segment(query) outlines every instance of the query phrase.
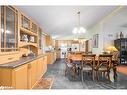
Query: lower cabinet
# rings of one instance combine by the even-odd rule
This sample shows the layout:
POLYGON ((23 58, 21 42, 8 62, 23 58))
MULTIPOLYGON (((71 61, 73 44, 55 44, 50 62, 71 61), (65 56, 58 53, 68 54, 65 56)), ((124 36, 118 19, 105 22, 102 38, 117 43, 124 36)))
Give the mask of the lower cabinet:
POLYGON ((38 58, 37 69, 38 67, 37 72, 37 79, 39 80, 42 76, 43 75, 46 73, 47 69, 47 56, 44 57, 39 59, 38 58))
POLYGON ((47 60, 48 58, 47 63, 48 64, 53 64, 56 60, 56 52, 48 52, 47 55, 47 60))
POLYGON ((37 60, 33 61, 28 64, 28 86, 29 90, 31 87, 32 89, 35 84, 37 80, 37 68, 38 70, 37 65, 37 60))
POLYGON ((43 58, 39 58, 41 59, 38 59, 37 66, 38 70, 37 68, 37 79, 39 80, 41 77, 43 73, 43 65, 44 61, 43 63, 43 58))
POLYGON ((45 73, 47 69, 47 56, 43 56, 45 57, 42 57, 31 62, 27 63, 26 64, 13 69, 5 68, 0 68, 0 86, 6 86, 13 87, 15 89, 32 89, 35 85, 41 78, 45 73))
POLYGON ((47 56, 43 57, 43 74, 45 74, 47 70, 47 56))
POLYGON ((47 57, 45 57, 47 56, 43 57, 29 63, 28 66, 28 88, 30 89, 34 87, 35 85, 41 78, 45 73, 47 70, 47 57))
POLYGON ((27 75, 28 77, 27 69, 27 65, 22 65, 24 66, 21 66, 17 68, 12 70, 12 87, 14 87, 16 89, 27 89, 27 75))

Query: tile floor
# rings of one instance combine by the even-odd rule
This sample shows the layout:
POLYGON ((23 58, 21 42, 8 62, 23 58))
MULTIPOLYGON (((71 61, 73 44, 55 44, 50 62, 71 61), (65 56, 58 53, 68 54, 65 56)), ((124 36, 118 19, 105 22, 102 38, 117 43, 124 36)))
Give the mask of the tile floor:
POLYGON ((48 70, 44 77, 49 78, 54 78, 54 82, 52 88, 53 89, 127 89, 127 75, 126 75, 119 73, 118 72, 118 77, 116 82, 109 83, 105 80, 104 82, 104 79, 100 80, 99 82, 93 81, 91 79, 91 77, 90 77, 85 74, 86 78, 85 76, 84 83, 82 83, 80 78, 78 77, 74 80, 70 75, 69 73, 66 77, 64 74, 66 73, 64 73, 65 69, 65 65, 64 60, 58 60, 53 64, 48 65, 48 70))

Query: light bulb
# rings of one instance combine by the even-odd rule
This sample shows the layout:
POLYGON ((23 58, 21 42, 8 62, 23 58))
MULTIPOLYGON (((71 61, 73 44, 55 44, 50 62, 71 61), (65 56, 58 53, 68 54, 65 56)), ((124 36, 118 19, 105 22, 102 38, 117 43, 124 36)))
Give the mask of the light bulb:
POLYGON ((75 27, 73 30, 73 34, 77 34, 78 33, 78 29, 75 27))
POLYGON ((85 33, 86 31, 86 29, 82 27, 81 26, 79 30, 81 33, 85 33))

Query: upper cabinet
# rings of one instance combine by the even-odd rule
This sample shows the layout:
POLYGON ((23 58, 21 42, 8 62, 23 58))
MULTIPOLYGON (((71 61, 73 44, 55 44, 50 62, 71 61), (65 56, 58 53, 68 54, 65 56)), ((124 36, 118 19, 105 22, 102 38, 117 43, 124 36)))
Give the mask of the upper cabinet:
POLYGON ((37 36, 38 27, 37 24, 34 23, 30 18, 26 16, 22 13, 21 12, 20 19, 20 31, 21 29, 23 33, 24 32, 28 34, 33 36, 37 36))
POLYGON ((38 35, 37 30, 38 32, 38 26, 28 17, 22 13, 20 13, 20 23, 19 21, 20 25, 20 42, 19 47, 30 46, 34 46, 34 47, 38 48, 38 35))
POLYGON ((32 26, 31 24, 31 31, 35 33, 37 33, 37 25, 35 23, 31 22, 32 26))
POLYGON ((1 9, 0 14, 1 20, 0 18, 1 22, 0 20, 1 23, 0 28, 1 26, 0 31, 1 31, 0 33, 1 33, 0 37, 1 35, 0 39, 1 37, 0 41, 1 39, 0 50, 2 52, 6 52, 17 51, 18 49, 18 11, 14 8, 10 6, 1 6, 0 9, 1 9))
POLYGON ((28 17, 23 13, 15 7, 11 6, 0 6, 0 52, 1 54, 5 54, 5 53, 7 54, 11 52, 12 54, 12 52, 17 53, 16 51, 20 52, 20 48, 32 47, 29 49, 33 48, 33 51, 37 50, 42 48, 41 35, 42 31, 39 27, 32 19, 28 17))
POLYGON ((47 35, 46 38, 46 46, 51 46, 52 44, 52 40, 51 36, 47 35))
POLYGON ((38 33, 38 35, 39 45, 40 50, 42 47, 41 36, 42 38, 42 30, 39 26, 38 33))
POLYGON ((23 15, 21 15, 21 27, 22 27, 26 29, 30 30, 30 20, 26 17, 23 15))

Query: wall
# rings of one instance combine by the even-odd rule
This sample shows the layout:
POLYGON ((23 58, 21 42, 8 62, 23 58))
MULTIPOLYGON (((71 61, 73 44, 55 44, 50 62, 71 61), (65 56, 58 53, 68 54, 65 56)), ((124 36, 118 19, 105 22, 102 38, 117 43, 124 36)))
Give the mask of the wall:
POLYGON ((126 20, 127 12, 127 8, 123 8, 125 9, 122 9, 119 13, 115 15, 111 18, 107 20, 103 23, 103 28, 104 42, 104 48, 105 48, 111 45, 114 45, 114 40, 120 38, 119 36, 121 31, 123 31, 121 32, 125 35, 123 36, 127 38, 127 18, 126 20))
POLYGON ((91 42, 91 48, 92 52, 96 54, 100 54, 102 52, 103 48, 103 42, 102 44, 103 40, 102 29, 102 23, 99 23, 95 25, 95 26, 88 30, 89 36, 90 34, 89 39, 92 40, 93 39, 93 35, 98 34, 99 34, 99 37, 98 42, 99 40, 98 44, 98 48, 93 48, 92 44, 93 45, 91 42))
MULTIPOLYGON (((92 39, 93 37, 93 35, 98 34, 99 34, 99 37, 98 48, 93 48, 93 47, 91 48, 93 53, 98 54, 102 53, 108 45, 112 45, 114 40, 115 38, 116 40, 117 35, 120 31, 124 31, 123 32, 127 30, 127 28, 119 27, 118 26, 118 24, 123 24, 122 23, 124 22, 122 21, 127 22, 127 21, 124 20, 126 19, 122 17, 121 16, 123 15, 119 15, 122 11, 126 9, 123 5, 121 8, 121 6, 119 7, 110 14, 103 19, 92 27, 93 28, 88 29, 88 32, 90 36, 88 36, 88 39, 92 39), (118 19, 118 17, 121 18, 123 19, 118 19), (117 25, 116 23, 117 23, 118 23, 117 25), (111 23, 112 22, 114 23, 111 23)), ((123 12, 123 14, 127 13, 127 12, 123 12)), ((125 33, 127 34, 126 31, 125 33)), ((126 16, 125 14, 124 16, 126 16)))

